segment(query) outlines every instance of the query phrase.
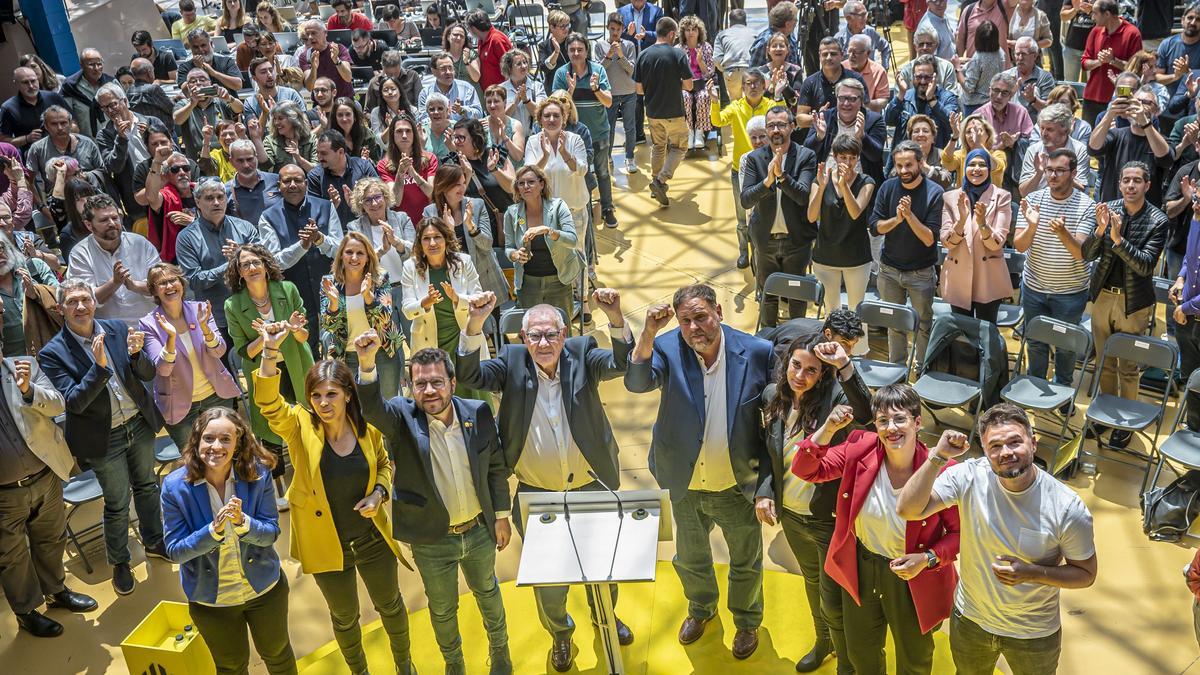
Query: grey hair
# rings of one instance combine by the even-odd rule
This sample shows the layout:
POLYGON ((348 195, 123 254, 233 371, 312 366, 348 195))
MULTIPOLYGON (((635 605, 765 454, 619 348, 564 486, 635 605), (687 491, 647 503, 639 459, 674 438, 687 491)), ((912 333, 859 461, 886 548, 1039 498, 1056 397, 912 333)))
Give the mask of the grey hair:
POLYGON ((194 40, 201 38, 211 41, 211 37, 207 31, 203 28, 198 27, 188 32, 186 36, 187 43, 191 43, 194 40))
POLYGON ((153 74, 153 64, 147 59, 138 58, 133 60, 130 67, 131 72, 133 73, 135 77, 141 77, 153 74))
POLYGON ((56 302, 60 305, 64 302, 68 293, 81 289, 86 289, 94 301, 96 300, 95 289, 88 281, 78 278, 70 278, 62 280, 59 285, 56 292, 56 302))
POLYGON ((834 92, 836 93, 838 89, 845 87, 850 88, 858 92, 860 96, 860 100, 865 103, 867 97, 865 88, 859 80, 847 77, 839 81, 834 88, 834 92))
POLYGON ((327 31, 325 24, 321 21, 317 19, 310 19, 303 22, 300 26, 300 30, 304 31, 315 28, 319 28, 323 32, 327 31))
POLYGON ((1150 84, 1146 84, 1139 87, 1136 91, 1136 93, 1148 93, 1154 96, 1154 101, 1155 109, 1158 110, 1159 108, 1157 96, 1153 88, 1150 84))
POLYGON ((449 107, 449 102, 447 96, 435 91, 428 95, 425 104, 425 109, 427 113, 429 106, 432 102, 439 101, 444 106, 449 107))
POLYGON ((925 37, 932 38, 936 44, 940 45, 940 37, 937 31, 931 24, 925 23, 920 26, 914 34, 914 41, 920 37, 925 37))
POLYGON ((1036 50, 1037 46, 1038 48, 1036 40, 1029 36, 1022 36, 1017 39, 1014 44, 1014 47, 1024 46, 1033 46, 1036 50))
POLYGON ((871 48, 871 37, 861 33, 860 34, 856 34, 850 37, 847 43, 848 48, 851 43, 857 43, 861 44, 865 42, 865 46, 869 49, 871 48))
POLYGON ((295 101, 284 101, 276 104, 271 113, 271 125, 272 133, 276 133, 274 129, 274 117, 279 116, 285 118, 291 123, 296 132, 298 144, 302 144, 310 138, 312 131, 301 104, 295 101))
POLYGON ((1073 126, 1075 117, 1073 111, 1066 104, 1057 103, 1045 106, 1038 114, 1037 119, 1038 124, 1049 123, 1058 125, 1064 129, 1069 131, 1073 126))
POLYGON ((14 270, 26 266, 27 259, 20 247, 15 244, 15 238, 11 237, 6 233, 0 231, 0 246, 7 247, 7 261, 4 266, 0 266, 0 274, 9 274, 14 270))
POLYGON ((552 315, 556 328, 560 329, 565 328, 565 324, 557 307, 552 305, 543 303, 534 306, 526 310, 522 318, 522 330, 527 331, 532 320, 536 318, 541 318, 547 315, 552 315))
POLYGON ((864 3, 858 0, 851 0, 845 4, 843 8, 843 15, 855 12, 855 11, 860 9, 866 12, 866 7, 864 3))
POLYGON ((109 94, 114 96, 119 100, 128 100, 127 95, 123 88, 118 82, 114 80, 103 85, 98 88, 95 95, 97 102, 101 96, 105 94, 109 94))
POLYGON ((253 142, 247 139, 238 139, 231 143, 229 150, 230 156, 234 151, 245 150, 255 153, 257 158, 257 149, 253 142))
POLYGON ((67 115, 70 119, 72 115, 70 111, 63 107, 58 105, 51 105, 42 112, 41 119, 43 126, 46 122, 46 116, 52 113, 67 115))
POLYGON ((765 130, 766 124, 765 115, 756 115, 747 121, 747 132, 765 130))
POLYGON ((1015 93, 1017 84, 1016 77, 1007 72, 1000 72, 993 76, 990 82, 990 85, 994 85, 998 82, 1002 82, 1013 87, 1015 93))
POLYGON ((212 191, 219 191, 222 195, 226 194, 226 190, 225 185, 218 180, 213 178, 203 180, 194 190, 193 195, 194 199, 199 200, 205 194, 212 191))
POLYGON ((404 52, 397 49, 391 49, 384 52, 381 57, 381 66, 386 67, 394 67, 403 65, 404 52))

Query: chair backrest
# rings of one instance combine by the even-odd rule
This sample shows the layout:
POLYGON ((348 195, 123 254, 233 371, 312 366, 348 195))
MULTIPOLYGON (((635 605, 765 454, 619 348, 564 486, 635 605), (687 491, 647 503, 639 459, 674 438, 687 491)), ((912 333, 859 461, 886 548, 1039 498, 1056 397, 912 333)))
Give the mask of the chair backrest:
POLYGON ((374 75, 374 68, 370 66, 351 66, 352 82, 357 86, 362 85, 366 85, 374 75))
MULTIPOLYGON (((1157 302, 1168 306, 1172 305, 1169 295, 1169 290, 1173 283, 1171 279, 1156 276, 1153 279, 1155 294, 1157 302)), ((1170 312, 1167 313, 1169 318, 1170 312)))
POLYGON ((1004 257, 1009 274, 1014 276, 1022 274, 1026 262, 1027 254, 1007 247, 1004 251, 1004 257))
MULTIPOLYGON (((501 314, 498 329, 500 334, 505 336, 518 334, 522 329, 522 321, 527 309, 514 307, 505 311, 501 314)), ((564 325, 569 328, 570 324, 570 320, 565 311, 561 308, 557 308, 564 325)))
POLYGON ((1090 332, 1077 325, 1046 316, 1037 316, 1025 322, 1023 342, 1032 340, 1048 344, 1065 352, 1072 352, 1083 357, 1085 365, 1090 356, 1092 340, 1090 332))
POLYGON ((863 300, 856 309, 856 313, 865 324, 910 333, 915 331, 919 321, 916 311, 911 307, 894 303, 870 300, 863 300))
POLYGON ((763 293, 767 295, 776 296, 784 299, 819 303, 823 302, 824 290, 820 282, 814 277, 810 275, 798 275, 776 272, 768 277, 763 286, 763 293))
POLYGON ((1104 346, 1102 359, 1099 365, 1103 365, 1103 359, 1112 358, 1125 359, 1146 367, 1158 368, 1169 373, 1169 381, 1173 379, 1177 368, 1178 348, 1168 341, 1153 337, 1123 333, 1115 333, 1109 337, 1104 346))

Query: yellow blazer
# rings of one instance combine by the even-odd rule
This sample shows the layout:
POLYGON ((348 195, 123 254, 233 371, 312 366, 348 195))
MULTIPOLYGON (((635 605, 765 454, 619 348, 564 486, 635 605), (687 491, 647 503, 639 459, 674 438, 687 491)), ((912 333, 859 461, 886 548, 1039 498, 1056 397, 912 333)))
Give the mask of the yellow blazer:
MULTIPOLYGON (((343 570, 342 548, 334 524, 320 471, 320 460, 325 441, 322 428, 311 413, 300 405, 289 405, 279 393, 279 376, 263 378, 256 368, 253 372, 255 402, 272 430, 281 437, 288 447, 294 469, 293 479, 287 491, 290 508, 290 555, 299 561, 303 572, 311 574, 343 570)), ((358 440, 370 468, 370 477, 364 498, 378 485, 384 486, 389 497, 393 479, 393 469, 380 432, 369 424, 358 440)), ((392 535, 389 508, 380 507, 372 520, 400 562, 412 570, 392 535)))

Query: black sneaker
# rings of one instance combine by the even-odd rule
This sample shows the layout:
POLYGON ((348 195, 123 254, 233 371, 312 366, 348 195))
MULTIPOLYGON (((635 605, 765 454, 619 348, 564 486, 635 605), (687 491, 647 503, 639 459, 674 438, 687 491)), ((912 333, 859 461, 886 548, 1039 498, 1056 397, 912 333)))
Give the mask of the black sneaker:
POLYGON ((148 559, 152 557, 166 561, 170 561, 165 550, 165 544, 161 542, 159 544, 152 546, 145 546, 144 551, 147 558, 148 559))
POLYGON ((121 563, 113 566, 113 573, 112 582, 114 589, 118 595, 128 595, 133 592, 136 584, 135 580, 128 563, 121 563))
POLYGON ((747 253, 741 253, 736 261, 736 265, 738 269, 744 269, 748 268, 750 264, 749 257, 747 253))
POLYGON ((656 178, 649 183, 649 190, 653 198, 663 206, 669 206, 669 200, 666 193, 667 185, 656 178))
POLYGON ((1111 448, 1122 449, 1127 447, 1132 439, 1134 433, 1126 430, 1115 429, 1110 432, 1108 443, 1111 448))
POLYGON ((614 209, 605 209, 602 214, 603 220, 607 228, 616 228, 618 223, 616 219, 614 209))

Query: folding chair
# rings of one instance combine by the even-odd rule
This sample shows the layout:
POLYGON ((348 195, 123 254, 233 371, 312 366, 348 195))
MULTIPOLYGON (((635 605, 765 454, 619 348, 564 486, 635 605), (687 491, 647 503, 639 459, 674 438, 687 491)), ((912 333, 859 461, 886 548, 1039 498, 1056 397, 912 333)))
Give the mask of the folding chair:
MULTIPOLYGON (((1178 475, 1182 475, 1175 465, 1179 465, 1186 469, 1200 469, 1200 432, 1194 431, 1183 425, 1186 415, 1188 396, 1185 395, 1178 407, 1176 416, 1172 426, 1173 431, 1158 450, 1158 457, 1152 477, 1144 488, 1150 490, 1157 487, 1162 470, 1166 466, 1178 475)), ((1189 394, 1200 395, 1200 378, 1190 378, 1186 388, 1189 394)))
MULTIPOLYGON (((498 331, 506 340, 509 335, 517 335, 522 329, 523 318, 526 312, 526 309, 514 307, 503 312, 500 317, 498 331)), ((570 322, 565 311, 561 308, 556 308, 559 312, 564 324, 569 327, 570 322)))
MULTIPOLYGON (((1153 337, 1118 333, 1109 337, 1095 366, 1095 373, 1090 391, 1092 400, 1086 412, 1083 433, 1090 429, 1096 432, 1097 446, 1145 460, 1142 490, 1149 476, 1150 463, 1158 449, 1158 435, 1161 430, 1167 403, 1174 385, 1178 359, 1178 349, 1173 343, 1153 337), (1108 358, 1131 360, 1144 368, 1159 368, 1167 373, 1166 390, 1157 402, 1133 400, 1099 392, 1101 370, 1108 358), (1118 448, 1100 440, 1097 425, 1139 434, 1145 437, 1150 446, 1149 452, 1144 454, 1128 448, 1118 448), (1148 431, 1153 425, 1153 432, 1148 431)), ((1139 466, 1141 462, 1112 457, 1104 457, 1132 466, 1139 466)), ((1093 453, 1082 447, 1081 457, 1088 454, 1101 459, 1098 452, 1093 453)))
POLYGON ((506 10, 507 19, 510 26, 524 28, 536 40, 540 40, 548 29, 546 8, 543 4, 529 0, 514 0, 506 10))
MULTIPOLYGON (((1174 307, 1174 303, 1170 300, 1169 293, 1170 288, 1174 281, 1163 277, 1155 276, 1153 280, 1156 302, 1164 307, 1165 311, 1166 322, 1170 324, 1172 320, 1172 314, 1174 307)), ((1155 329, 1157 320, 1157 310, 1151 314, 1151 320, 1149 332, 1152 336, 1156 333, 1155 329)))
POLYGON ((181 452, 173 440, 168 434, 163 436, 156 437, 154 453, 156 466, 155 472, 159 482, 161 483, 165 472, 173 463, 181 459, 181 452))
MULTIPOLYGON (((958 408, 973 422, 980 414, 982 406, 984 369, 980 367, 977 381, 949 373, 927 369, 913 386, 936 423, 940 426, 947 426, 936 414, 936 410, 947 408, 958 408)), ((953 342, 966 345, 977 352, 980 347, 961 335, 953 342)), ((973 438, 976 431, 972 422, 968 435, 968 444, 973 438)))
POLYGON ((908 352, 903 362, 899 363, 871 359, 866 357, 853 357, 855 368, 869 389, 873 390, 888 385, 906 381, 912 369, 915 345, 915 333, 918 323, 918 316, 914 309, 906 305, 877 301, 863 300, 856 309, 856 313, 865 324, 904 332, 907 336, 909 347, 908 352))
POLYGON ((605 4, 601 2, 593 2, 588 6, 589 26, 587 37, 593 41, 604 38, 607 33, 607 8, 605 4))
MULTIPOLYGON (((79 538, 102 528, 102 521, 77 531, 71 528, 71 519, 79 508, 88 503, 101 499, 103 494, 99 481, 91 469, 72 477, 69 481, 64 482, 63 487, 64 502, 68 505, 65 521, 65 532, 89 575, 94 572, 93 567, 82 549, 82 543, 79 538)), ((93 541, 100 537, 94 537, 86 541, 93 541)))
MULTIPOLYGON (((764 298, 769 295, 784 300, 804 301, 815 305, 817 310, 817 318, 821 317, 823 306, 824 290, 822 284, 812 275, 797 275, 777 272, 769 275, 763 285, 762 294, 764 298)), ((762 328, 762 314, 760 310, 755 332, 762 328)), ((789 317, 793 319, 802 317, 789 317)))
POLYGON ((1003 400, 1036 413, 1043 413, 1056 422, 1062 422, 1056 437, 1065 438, 1071 414, 1062 414, 1058 410, 1069 403, 1072 413, 1084 377, 1073 378, 1074 386, 1061 384, 1025 373, 1028 341, 1032 340, 1048 344, 1058 350, 1070 351, 1082 355, 1084 369, 1090 359, 1091 349, 1091 334, 1079 326, 1046 316, 1037 316, 1025 324, 1017 359, 1015 374, 999 393, 1003 400))
MULTIPOLYGON (((999 306, 996 326, 1012 328, 1020 324, 1024 317, 1023 308, 1018 304, 1003 303, 999 306)), ((1005 248, 1004 257, 1010 276, 1020 277, 1023 273, 1027 254, 1014 250, 1005 248)))

